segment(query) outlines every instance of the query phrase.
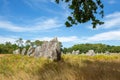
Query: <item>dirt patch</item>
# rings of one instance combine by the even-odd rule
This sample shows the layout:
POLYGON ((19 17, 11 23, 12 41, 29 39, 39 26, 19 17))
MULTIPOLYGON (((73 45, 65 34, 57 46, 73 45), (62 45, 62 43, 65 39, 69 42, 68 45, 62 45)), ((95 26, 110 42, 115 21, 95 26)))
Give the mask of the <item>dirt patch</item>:
POLYGON ((0 57, 2 57, 10 55, 11 54, 0 54, 0 57))

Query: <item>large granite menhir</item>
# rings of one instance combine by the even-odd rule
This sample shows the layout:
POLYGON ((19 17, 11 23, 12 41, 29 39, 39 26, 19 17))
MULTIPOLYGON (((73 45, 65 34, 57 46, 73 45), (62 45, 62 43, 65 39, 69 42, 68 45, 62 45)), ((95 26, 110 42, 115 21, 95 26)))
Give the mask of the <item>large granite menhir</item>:
POLYGON ((52 40, 48 42, 49 41, 45 41, 42 45, 43 46, 39 46, 35 48, 35 51, 34 56, 37 57, 44 57, 54 60, 60 60, 61 58, 61 49, 60 44, 57 38, 56 38, 52 39, 52 40))
POLYGON ((27 52, 28 57, 29 56, 34 53, 34 48, 31 46, 30 46, 27 52))
POLYGON ((81 52, 79 50, 75 51, 73 49, 72 54, 77 55, 81 52))

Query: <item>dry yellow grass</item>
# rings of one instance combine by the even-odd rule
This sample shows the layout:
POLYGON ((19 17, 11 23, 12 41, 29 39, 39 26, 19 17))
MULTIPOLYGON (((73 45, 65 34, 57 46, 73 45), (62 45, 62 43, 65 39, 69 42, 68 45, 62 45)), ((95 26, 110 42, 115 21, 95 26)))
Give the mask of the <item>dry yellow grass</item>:
POLYGON ((0 80, 120 80, 120 54, 116 54, 114 55, 98 55, 94 56, 76 55, 64 55, 62 56, 62 60, 58 62, 54 62, 44 58, 35 58, 26 56, 18 55, 9 55, 1 57, 0 58, 0 80))

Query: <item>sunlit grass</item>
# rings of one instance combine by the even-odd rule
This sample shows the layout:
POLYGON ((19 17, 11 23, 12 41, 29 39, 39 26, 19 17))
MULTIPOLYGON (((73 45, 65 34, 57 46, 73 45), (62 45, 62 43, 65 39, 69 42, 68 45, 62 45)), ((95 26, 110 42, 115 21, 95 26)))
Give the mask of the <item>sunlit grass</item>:
POLYGON ((17 55, 8 55, 1 57, 0 58, 0 80, 120 80, 120 54, 110 55, 98 55, 94 56, 78 55, 74 55, 68 54, 66 55, 62 55, 62 60, 58 62, 54 62, 50 60, 43 58, 36 58, 27 56, 17 55))

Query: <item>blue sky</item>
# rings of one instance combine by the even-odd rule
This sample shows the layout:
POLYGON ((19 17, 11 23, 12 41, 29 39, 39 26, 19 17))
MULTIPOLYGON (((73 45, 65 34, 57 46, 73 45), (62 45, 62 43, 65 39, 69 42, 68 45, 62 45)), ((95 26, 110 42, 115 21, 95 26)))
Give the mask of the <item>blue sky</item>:
POLYGON ((64 24, 68 15, 70 14, 67 5, 63 3, 59 4, 59 5, 54 2, 54 0, 0 0, 0 43, 5 43, 3 42, 9 41, 13 43, 19 38, 23 38, 25 42, 25 40, 32 40, 30 41, 39 40, 49 40, 55 37, 58 37, 59 41, 61 41, 62 42, 64 47, 69 47, 75 44, 88 43, 102 43, 112 45, 120 45, 120 6, 119 8, 120 3, 119 0, 102 0, 104 4, 105 17, 102 19, 105 23, 105 24, 101 26, 97 26, 97 28, 96 29, 92 29, 92 26, 90 22, 84 24, 80 24, 76 26, 74 26, 70 28, 66 28, 64 24))

